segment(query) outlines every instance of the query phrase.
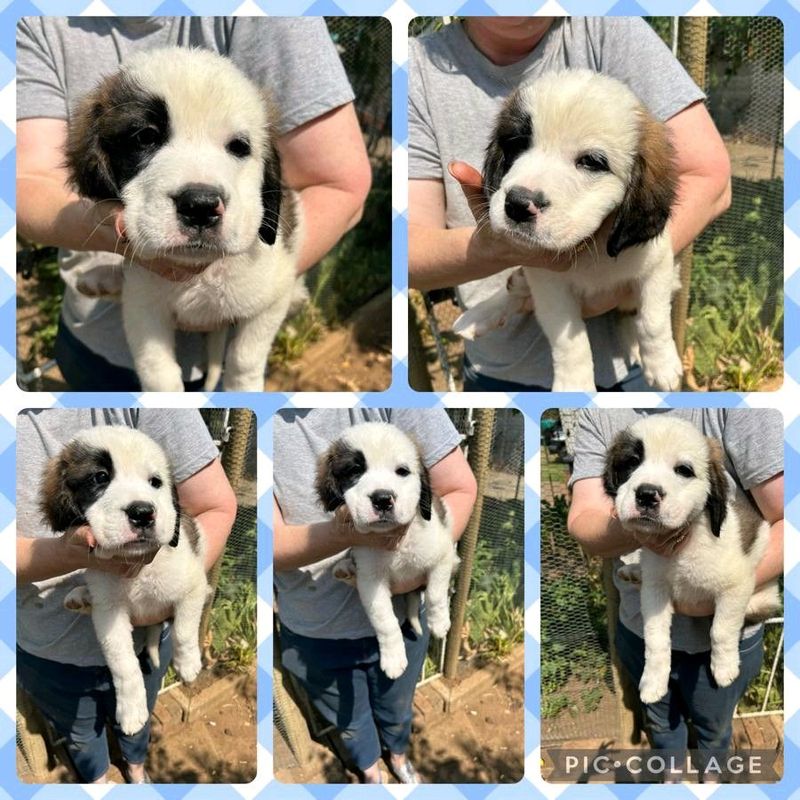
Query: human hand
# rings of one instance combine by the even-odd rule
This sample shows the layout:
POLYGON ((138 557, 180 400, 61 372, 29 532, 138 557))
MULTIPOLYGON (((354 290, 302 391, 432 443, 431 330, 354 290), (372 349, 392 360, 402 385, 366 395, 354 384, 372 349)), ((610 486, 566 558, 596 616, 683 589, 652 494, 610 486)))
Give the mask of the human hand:
POLYGON ((89 568, 111 573, 127 578, 134 578, 146 564, 151 563, 159 549, 133 555, 127 555, 123 552, 107 557, 99 557, 94 551, 98 544, 88 524, 82 524, 69 528, 62 536, 66 558, 73 565, 74 569, 89 568))
POLYGON ((688 525, 676 530, 654 536, 652 534, 638 533, 634 532, 632 535, 634 539, 639 545, 648 549, 664 557, 669 558, 686 546, 688 539, 688 525))
POLYGON ((342 505, 336 510, 332 521, 333 535, 340 539, 343 548, 355 546, 373 547, 386 550, 396 550, 409 525, 399 526, 380 533, 372 532, 364 534, 357 531, 346 505, 342 505))
POLYGON ((573 265, 573 257, 570 253, 558 254, 539 248, 524 246, 493 230, 488 220, 488 202, 484 194, 481 174, 473 167, 465 162, 453 161, 448 166, 449 173, 459 184, 477 224, 468 246, 468 259, 496 265, 495 273, 516 266, 526 266, 557 271, 566 271, 573 265))

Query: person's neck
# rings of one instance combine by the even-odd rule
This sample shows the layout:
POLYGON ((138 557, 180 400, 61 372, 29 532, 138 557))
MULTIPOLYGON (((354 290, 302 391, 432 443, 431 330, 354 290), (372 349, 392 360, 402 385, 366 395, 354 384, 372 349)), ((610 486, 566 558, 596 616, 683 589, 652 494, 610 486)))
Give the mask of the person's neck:
POLYGON ((467 19, 463 21, 464 29, 472 42, 479 51, 494 64, 498 66, 508 66, 516 63, 527 57, 539 43, 546 33, 552 23, 552 18, 540 17, 542 18, 531 18, 531 30, 524 35, 512 38, 499 33, 491 27, 487 26, 478 18, 467 19))

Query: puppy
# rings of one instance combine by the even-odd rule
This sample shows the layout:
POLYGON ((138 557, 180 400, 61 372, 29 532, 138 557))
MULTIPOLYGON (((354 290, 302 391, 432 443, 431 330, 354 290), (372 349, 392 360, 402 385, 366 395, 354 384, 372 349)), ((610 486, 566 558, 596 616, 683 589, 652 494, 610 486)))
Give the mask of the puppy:
POLYGON ((667 693, 671 663, 670 627, 675 603, 713 602, 715 610, 711 627, 711 672, 719 687, 729 686, 739 674, 739 640, 745 621, 764 620, 780 608, 778 581, 774 580, 755 591, 755 570, 768 545, 770 528, 740 489, 731 492, 722 462, 721 445, 717 440, 705 437, 692 423, 673 417, 653 416, 640 420, 617 436, 608 452, 603 479, 605 490, 613 498, 616 515, 625 529, 653 543, 688 541, 672 556, 661 556, 644 546, 640 552, 640 564, 623 565, 618 573, 622 579, 641 584, 641 607, 644 620, 645 666, 639 689, 642 703, 655 703, 667 693))
POLYGON ((293 193, 281 187, 280 163, 276 149, 276 116, 259 89, 226 58, 205 50, 168 48, 135 54, 84 99, 69 121, 66 162, 72 185, 80 195, 98 201, 121 201, 125 212, 117 221, 117 233, 128 240, 121 293, 124 329, 143 391, 183 391, 181 371, 175 355, 175 329, 209 331, 206 391, 216 389, 225 355, 224 389, 234 391, 263 391, 268 352, 292 301, 303 295, 294 270, 300 237, 299 205, 293 193), (184 266, 187 280, 171 281, 135 264, 137 259, 165 257, 184 266))
MULTIPOLYGON (((389 423, 368 422, 348 428, 331 446, 319 462, 316 487, 321 504, 329 513, 346 504, 356 531, 367 537, 382 534, 400 526, 410 526, 393 552, 368 546, 351 548, 349 557, 334 565, 335 576, 345 580, 354 574, 359 596, 378 639, 381 670, 394 680, 406 671, 407 661, 401 629, 392 604, 391 582, 427 579, 426 593, 429 629, 434 636, 443 638, 449 629, 449 584, 458 562, 452 539, 452 522, 445 504, 431 492, 428 473, 417 448, 404 432, 389 423)), ((407 597, 409 620, 417 633, 422 633, 419 621, 419 593, 410 593, 407 597)))
POLYGON ((465 312, 453 327, 463 338, 472 339, 503 325, 511 315, 528 309, 533 298, 533 311, 551 347, 554 373, 552 391, 595 391, 594 368, 586 327, 581 315, 582 301, 627 286, 634 292, 635 318, 620 323, 631 359, 640 360, 647 383, 662 391, 680 389, 683 367, 672 338, 670 317, 671 295, 680 286, 666 226, 675 197, 676 182, 672 150, 664 125, 652 118, 627 86, 612 78, 586 70, 567 70, 543 75, 510 95, 499 115, 486 154, 483 179, 491 229, 531 249, 553 254, 571 254, 572 267, 561 273, 526 267, 512 273, 506 289, 465 312))
MULTIPOLYGON (((132 618, 173 615, 174 667, 183 681, 192 682, 202 668, 198 637, 201 614, 209 591, 204 568, 204 536, 195 520, 180 511, 169 465, 163 450, 146 435, 129 427, 96 427, 77 434, 47 466, 41 486, 41 509, 52 531, 61 532, 75 525, 88 524, 98 544, 93 552, 98 558, 126 557, 133 563, 157 549, 156 557, 132 578, 90 569, 85 572, 86 586, 73 589, 64 600, 67 609, 90 612, 99 643, 113 679, 117 699, 116 718, 123 732, 130 735, 141 729, 149 719, 144 682, 132 638, 132 618)), ((148 652, 154 665, 159 666, 158 647, 161 625, 147 629, 148 652)))

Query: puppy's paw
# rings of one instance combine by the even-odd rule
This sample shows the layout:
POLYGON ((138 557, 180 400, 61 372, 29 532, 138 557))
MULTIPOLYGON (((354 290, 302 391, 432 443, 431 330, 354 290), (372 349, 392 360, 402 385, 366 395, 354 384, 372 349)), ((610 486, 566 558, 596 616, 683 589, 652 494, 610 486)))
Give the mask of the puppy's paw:
POLYGON ((624 582, 637 586, 641 585, 641 568, 639 564, 628 564, 620 567, 617 571, 617 576, 624 582))
POLYGON ((120 727, 125 735, 133 735, 142 729, 149 719, 145 690, 143 684, 141 689, 131 693, 132 697, 126 697, 124 693, 117 693, 116 716, 120 727))
POLYGON ((333 567, 333 574, 336 579, 344 582, 352 586, 356 586, 357 570, 355 562, 352 558, 348 556, 338 561, 333 567))
POLYGON ((682 385, 683 375, 682 362, 673 346, 654 353, 643 359, 643 372, 646 382, 659 391, 679 391, 682 385))
POLYGON ((491 316, 484 314, 479 305, 462 314, 455 322, 452 329, 455 334, 466 340, 472 341, 480 337, 493 330, 503 327, 507 321, 505 315, 495 316, 491 316))
POLYGON ((437 638, 444 638, 447 634, 450 628, 450 618, 446 611, 438 613, 433 611, 429 611, 428 620, 429 629, 432 635, 437 638))
POLYGON ((559 371, 554 377, 552 388, 552 392, 573 392, 596 393, 596 387, 593 374, 585 371, 577 371, 572 374, 566 374, 559 371))
POLYGON ((90 614, 92 610, 92 603, 90 591, 87 586, 83 585, 74 588, 67 594, 63 602, 64 607, 69 610, 85 614, 90 614))
POLYGON ((730 657, 715 657, 712 650, 711 663, 711 672, 718 686, 722 688, 731 685, 738 676, 740 671, 738 653, 734 656, 730 657))
POLYGON ((161 363, 158 368, 149 368, 145 366, 136 366, 143 392, 184 392, 184 387, 181 368, 177 363, 173 364, 161 363))
POLYGON ((646 704, 657 702, 667 694, 669 678, 669 672, 663 675, 658 675, 652 670, 648 670, 646 666, 639 685, 640 697, 641 701, 646 704))
POLYGON ((182 682, 187 683, 193 682, 197 677, 202 669, 202 663, 199 650, 187 654, 181 657, 173 657, 173 664, 182 682))
POLYGON ((380 656, 380 665, 382 670, 388 678, 393 679, 399 678, 406 670, 408 664, 404 646, 396 649, 382 649, 380 656))

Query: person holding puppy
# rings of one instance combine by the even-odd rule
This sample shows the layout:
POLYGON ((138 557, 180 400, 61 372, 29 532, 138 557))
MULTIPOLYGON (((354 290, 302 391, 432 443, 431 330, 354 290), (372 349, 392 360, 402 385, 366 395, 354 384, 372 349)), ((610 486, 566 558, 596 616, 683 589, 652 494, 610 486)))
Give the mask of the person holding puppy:
MULTIPOLYGON (((476 482, 459 446, 460 437, 443 409, 403 410, 355 408, 345 409, 282 410, 274 417, 274 576, 283 666, 298 678, 318 712, 338 729, 352 769, 367 783, 383 783, 380 756, 387 750, 387 765, 401 783, 418 783, 421 779, 406 753, 410 737, 414 691, 427 650, 428 630, 423 616, 423 635, 417 635, 407 621, 401 626, 409 665, 400 677, 392 681, 380 670, 378 642, 354 586, 333 577, 332 567, 351 545, 394 548, 405 531, 394 528, 382 536, 357 534, 344 505, 332 515, 324 513, 313 484, 317 461, 344 430, 359 422, 380 421, 392 423, 420 443, 423 462, 429 470, 432 493, 442 499, 451 514, 454 540, 462 536, 476 499, 476 482)), ((418 588, 418 585, 391 586, 395 596, 418 588)), ((405 619, 405 603, 395 602, 395 612, 400 620, 405 619)))
MULTIPOLYGON (((480 172, 494 119, 503 101, 517 86, 534 81, 542 73, 569 68, 587 68, 617 78, 629 86, 658 120, 665 121, 675 149, 679 196, 668 225, 674 253, 678 253, 730 204, 730 165, 726 149, 702 101, 703 95, 656 34, 641 18, 621 17, 550 18, 546 17, 467 17, 429 35, 409 39, 409 283, 420 291, 455 286, 460 304, 467 310, 505 287, 511 269, 521 265, 561 271, 570 268, 570 258, 521 247, 493 233, 487 219, 480 172)), ((464 389, 478 391, 543 391, 552 385, 552 360, 549 346, 532 313, 512 315, 505 326, 465 344, 464 389)), ((602 297, 583 309, 595 362, 597 388, 636 390, 648 389, 638 366, 632 365, 613 310, 626 297, 620 292, 602 297)))
MULTIPOLYGON (((601 410, 584 408, 579 413, 574 450, 574 467, 571 479, 572 497, 567 524, 570 533, 590 555, 613 559, 614 582, 620 594, 619 620, 616 629, 616 650, 634 685, 638 687, 644 667, 644 640, 639 588, 618 578, 617 571, 639 547, 647 546, 667 558, 687 541, 672 537, 657 546, 624 530, 615 516, 613 502, 602 485, 607 451, 617 434, 647 414, 662 414, 688 420, 706 434, 722 443, 726 473, 748 496, 759 513, 771 525, 767 549, 756 570, 756 586, 764 585, 783 573, 783 424, 779 411, 754 409, 601 410)), ((710 628, 715 608, 700 604, 688 607, 676 606, 671 628, 672 664, 668 693, 657 702, 645 704, 648 734, 653 748, 682 754, 688 747, 687 720, 691 720, 701 755, 726 753, 731 745, 733 712, 751 680, 759 673, 763 655, 763 626, 744 625, 740 643, 741 672, 731 685, 721 688, 713 680, 710 668, 710 628)))

